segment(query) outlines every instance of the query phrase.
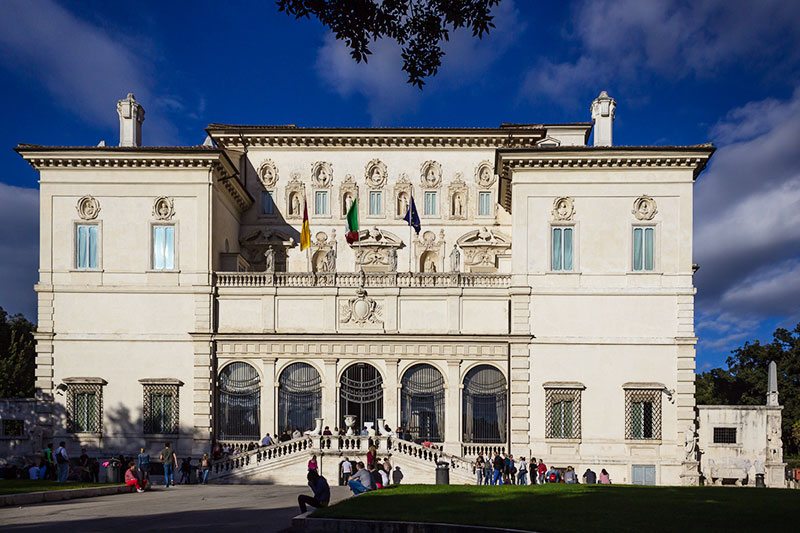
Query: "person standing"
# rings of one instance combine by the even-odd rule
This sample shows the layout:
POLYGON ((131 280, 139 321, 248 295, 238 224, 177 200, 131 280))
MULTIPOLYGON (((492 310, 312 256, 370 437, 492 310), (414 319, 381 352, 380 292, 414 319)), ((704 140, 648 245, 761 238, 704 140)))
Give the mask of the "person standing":
POLYGON ((537 465, 536 458, 532 457, 529 464, 530 482, 531 485, 535 485, 537 480, 537 465))
POLYGON ((352 464, 346 456, 341 464, 340 471, 340 485, 345 485, 350 477, 352 473, 352 464))
POLYGON ((144 447, 140 447, 140 452, 137 457, 137 468, 139 471, 142 481, 145 482, 149 481, 150 469, 150 456, 146 451, 144 447))
POLYGON ((80 468, 80 481, 89 482, 91 481, 90 463, 90 459, 85 448, 81 448, 81 454, 78 460, 78 464, 80 468))
POLYGON ((165 486, 167 487, 175 485, 174 480, 174 473, 175 469, 178 465, 178 461, 177 456, 171 447, 171 443, 167 442, 164 449, 160 452, 160 459, 163 463, 164 469, 165 486))
POLYGON ((189 457, 184 459, 181 463, 180 469, 181 477, 180 484, 189 484, 192 466, 191 468, 191 457, 189 457))
POLYGON ((492 476, 492 462, 488 455, 483 464, 483 474, 484 478, 483 483, 485 485, 490 485, 492 476))
POLYGON ((504 484, 502 478, 505 467, 505 462, 503 458, 495 451, 493 462, 494 470, 494 474, 492 482, 492 485, 500 484, 500 485, 504 484))
POLYGON ((318 474, 317 470, 309 470, 307 475, 308 485, 311 489, 313 493, 313 498, 303 494, 298 496, 298 503, 301 513, 307 512, 307 505, 317 508, 327 507, 330 500, 330 489, 326 479, 318 474))
POLYGON ((564 483, 569 484, 577 484, 577 477, 572 466, 568 466, 566 471, 564 474, 564 483))
POLYGON ((537 470, 538 478, 538 484, 543 485, 545 482, 545 475, 547 471, 547 467, 544 463, 542 459, 539 459, 537 470))
POLYGON ((483 454, 479 453, 474 465, 474 471, 477 475, 477 485, 482 485, 484 475, 483 471, 484 461, 483 454))
POLYGON ((309 471, 313 470, 319 474, 318 467, 318 465, 316 455, 312 455, 311 459, 308 462, 307 466, 309 471))
POLYGON ((204 453, 200 461, 200 468, 201 476, 200 484, 204 485, 207 484, 208 475, 209 475, 211 467, 211 460, 209 457, 208 453, 204 453))
POLYGON ((61 441, 58 448, 55 451, 55 456, 57 467, 57 482, 62 483, 66 482, 69 472, 69 458, 65 448, 65 442, 61 441))
POLYGON ((527 463, 524 457, 521 457, 519 461, 519 467, 517 477, 517 485, 527 485, 527 463))
POLYGON ((45 476, 41 479, 55 479, 56 477, 55 461, 53 455, 53 443, 48 443, 43 452, 44 456, 44 460, 43 465, 45 468, 45 476))
POLYGON ((392 473, 392 484, 396 485, 400 484, 404 476, 399 466, 396 466, 394 471, 392 473))

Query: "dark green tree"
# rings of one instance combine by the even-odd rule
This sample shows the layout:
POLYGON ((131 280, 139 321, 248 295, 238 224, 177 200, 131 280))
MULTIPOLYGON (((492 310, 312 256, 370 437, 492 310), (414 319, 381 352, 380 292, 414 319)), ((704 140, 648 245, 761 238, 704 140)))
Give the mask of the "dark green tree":
POLYGON ((35 380, 35 342, 33 336, 36 327, 20 314, 9 316, 0 306, 0 397, 30 397, 34 396, 35 380))
POLYGON ((350 49, 352 57, 358 62, 366 61, 371 52, 368 47, 374 41, 383 38, 393 39, 402 47, 403 70, 408 74, 408 82, 422 89, 424 78, 437 74, 444 53, 440 45, 443 40, 449 41, 449 31, 461 28, 471 29, 473 37, 482 38, 493 27, 491 9, 499 4, 500 0, 277 0, 278 9, 297 18, 315 17, 332 31, 338 40, 343 40, 350 49))
POLYGON ((764 405, 766 401, 768 368, 769 362, 774 360, 777 365, 779 400, 784 407, 782 414, 782 429, 785 454, 796 455, 800 449, 800 431, 792 429, 800 426, 800 322, 792 331, 782 328, 777 329, 773 334, 773 341, 768 344, 762 344, 756 340, 732 351, 732 355, 726 361, 727 369, 717 368, 698 375, 696 381, 696 399, 698 405, 764 405))

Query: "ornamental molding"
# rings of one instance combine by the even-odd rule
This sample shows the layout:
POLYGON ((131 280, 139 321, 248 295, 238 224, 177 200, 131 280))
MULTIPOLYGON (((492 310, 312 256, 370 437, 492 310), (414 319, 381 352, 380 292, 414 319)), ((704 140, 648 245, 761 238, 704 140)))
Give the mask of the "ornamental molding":
POLYGON ((402 241, 396 234, 373 227, 359 231, 359 240, 351 246, 355 253, 357 269, 367 272, 397 272, 397 250, 403 246, 402 241))
POLYGON ((312 184, 318 188, 330 188, 333 178, 333 169, 331 163, 323 161, 318 161, 312 164, 311 174, 312 184))
POLYGON ((463 179, 463 173, 456 173, 455 178, 448 186, 448 218, 452 220, 464 220, 468 219, 469 190, 467 185, 463 179))
POLYGON ((125 152, 114 154, 95 154, 88 156, 72 155, 68 153, 59 153, 43 156, 23 156, 28 163, 36 169, 47 168, 183 168, 206 168, 219 165, 219 154, 200 154, 189 157, 167 157, 125 152))
POLYGON ((305 195, 305 185, 300 179, 300 174, 294 171, 291 175, 291 180, 287 183, 285 192, 286 202, 286 206, 287 219, 302 219, 303 200, 305 195))
POLYGON ((246 260, 258 270, 263 268, 263 271, 274 272, 281 269, 281 265, 285 265, 287 250, 295 246, 296 241, 284 233, 273 229, 261 228, 242 235, 239 240, 242 253, 246 260))
POLYGON ((175 213, 174 208, 174 202, 172 198, 164 196, 155 199, 152 211, 152 215, 158 220, 166 221, 171 220, 175 213))
POLYGON ((651 197, 646 195, 642 195, 634 201, 632 212, 637 220, 652 220, 658 211, 656 201, 651 197))
POLYGON ((458 246, 464 251, 464 267, 467 272, 486 273, 497 273, 497 257, 507 252, 511 246, 511 239, 506 234, 484 226, 484 227, 466 233, 456 241, 458 246))
POLYGON ((544 136, 544 130, 529 129, 523 133, 506 131, 501 132, 466 134, 454 134, 445 132, 428 134, 382 134, 373 132, 369 134, 336 134, 326 135, 281 133, 272 135, 266 134, 214 134, 213 138, 217 145, 224 148, 242 147, 246 141, 246 146, 283 147, 327 147, 336 149, 393 147, 432 148, 458 147, 479 148, 519 148, 534 147, 544 136))
POLYGON ((350 324, 363 325, 372 324, 383 325, 382 316, 382 307, 373 299, 369 297, 363 288, 359 288, 355 297, 340 302, 339 309, 339 320, 340 324, 350 324))
POLYGON ((347 174, 344 181, 340 184, 339 203, 341 211, 341 217, 345 218, 350 207, 354 200, 358 198, 359 188, 353 175, 347 174))
POLYGON ((440 272, 444 272, 444 257, 446 250, 446 244, 444 230, 440 229, 438 236, 432 231, 426 231, 421 234, 416 234, 414 238, 414 253, 416 265, 420 272, 431 273, 440 272))
POLYGON ((483 161, 475 168, 475 181, 480 188, 490 188, 496 182, 497 176, 494 171, 493 164, 489 161, 483 161))
POLYGON ((553 202, 553 207, 551 213, 554 221, 572 221, 575 214, 574 201, 572 197, 556 197, 553 202))
POLYGON ((95 220, 100 212, 100 204, 97 199, 90 195, 86 195, 78 200, 76 207, 79 217, 84 220, 95 220))
POLYGON ((386 183, 388 175, 387 165, 379 159, 376 158, 367 163, 365 170, 365 178, 366 182, 370 187, 378 189, 383 187, 386 183))
POLYGON ((311 256, 312 268, 315 273, 332 273, 336 272, 337 245, 336 238, 336 230, 333 229, 329 238, 328 234, 321 231, 316 234, 311 242, 311 256))
POLYGON ((442 168, 441 164, 435 161, 426 161, 421 166, 420 175, 421 187, 429 189, 438 188, 441 186, 442 178, 442 168))
POLYGON ((262 162, 259 168, 258 173, 259 178, 265 189, 272 189, 276 186, 279 177, 277 168, 274 162, 270 159, 267 159, 262 162))
POLYGON ((693 169, 695 178, 705 167, 710 154, 689 157, 651 156, 646 153, 638 153, 633 155, 619 156, 592 156, 588 154, 584 157, 571 157, 542 155, 520 156, 503 155, 502 174, 505 178, 511 169, 561 168, 674 168, 693 169))

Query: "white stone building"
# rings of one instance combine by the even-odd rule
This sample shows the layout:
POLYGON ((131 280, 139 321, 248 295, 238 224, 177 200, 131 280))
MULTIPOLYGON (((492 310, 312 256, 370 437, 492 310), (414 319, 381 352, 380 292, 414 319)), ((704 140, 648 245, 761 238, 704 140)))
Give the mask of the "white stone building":
MULTIPOLYGON (((479 451, 510 450, 517 457, 542 457, 550 466, 607 469, 616 483, 695 484, 700 474, 696 459, 686 451, 695 422, 692 235, 693 184, 715 149, 709 144, 678 147, 613 147, 611 138, 616 102, 603 92, 591 105, 595 141, 588 146, 593 124, 503 124, 497 128, 314 128, 211 124, 203 147, 141 147, 143 109, 131 95, 119 102, 121 146, 73 147, 17 146, 17 151, 40 173, 41 217, 37 382, 45 434, 106 453, 176 443, 179 454, 199 455, 217 441, 251 442, 289 427, 310 431, 319 417, 323 426, 344 427, 346 415, 355 415, 356 427, 382 420, 393 429, 401 425, 417 444, 386 436, 375 438, 379 450, 405 466, 408 480, 431 481, 431 460, 449 457, 457 479, 472 479, 469 462, 479 451), (344 241, 346 210, 357 200, 361 240, 351 246, 344 241), (299 250, 303 208, 306 199, 312 237, 310 250, 299 250), (412 196, 422 225, 417 235, 403 219, 412 196), (432 441, 442 452, 418 444, 432 441)), ((268 451, 242 454, 217 474, 283 481, 303 476, 308 453, 322 454, 323 470, 331 476, 340 455, 364 455, 365 439, 326 439, 314 434, 268 451)))

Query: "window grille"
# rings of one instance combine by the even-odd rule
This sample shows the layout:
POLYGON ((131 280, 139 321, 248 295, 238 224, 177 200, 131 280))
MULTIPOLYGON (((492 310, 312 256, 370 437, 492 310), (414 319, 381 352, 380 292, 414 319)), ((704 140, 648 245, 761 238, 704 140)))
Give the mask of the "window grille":
POLYGON ((444 380, 440 371, 430 364, 415 364, 404 373, 401 383, 401 426, 414 440, 423 441, 444 442, 445 414, 445 403, 444 380))
POLYGON ((713 443, 720 444, 736 444, 737 440, 737 429, 729 427, 715 427, 713 430, 713 443))
POLYGON ((661 397, 662 391, 658 389, 626 389, 625 394, 626 424, 626 439, 639 440, 661 440, 661 397))
POLYGON ((219 376, 218 411, 219 436, 220 440, 260 440, 260 414, 261 392, 260 376, 254 367, 244 362, 233 362, 222 369, 219 376))
POLYGON ((469 371, 465 377, 462 396, 463 432, 463 442, 494 443, 506 443, 506 430, 508 395, 506 379, 500 370, 490 365, 479 365, 469 371))
POLYGON ((568 388, 547 388, 546 392, 546 438, 581 439, 581 390, 568 388))
POLYGON ((69 433, 102 433, 102 385, 93 383, 67 385, 67 428, 69 433))
POLYGON ((2 436, 9 437, 24 437, 24 420, 10 419, 2 419, 2 436))
POLYGON ((346 427, 344 420, 346 415, 352 415, 356 417, 355 430, 359 430, 363 428, 365 422, 377 422, 377 418, 383 418, 383 386, 382 377, 374 366, 364 363, 357 363, 347 368, 340 379, 340 408, 339 427, 346 427))
POLYGON ((179 426, 179 392, 178 385, 166 384, 149 384, 143 386, 143 433, 148 434, 177 434, 179 426))
POLYGON ((317 370, 312 366, 306 363, 299 362, 291 364, 282 371, 279 378, 278 397, 278 429, 292 431, 298 428, 301 432, 314 428, 315 418, 321 417, 321 407, 322 397, 321 378, 317 370))

